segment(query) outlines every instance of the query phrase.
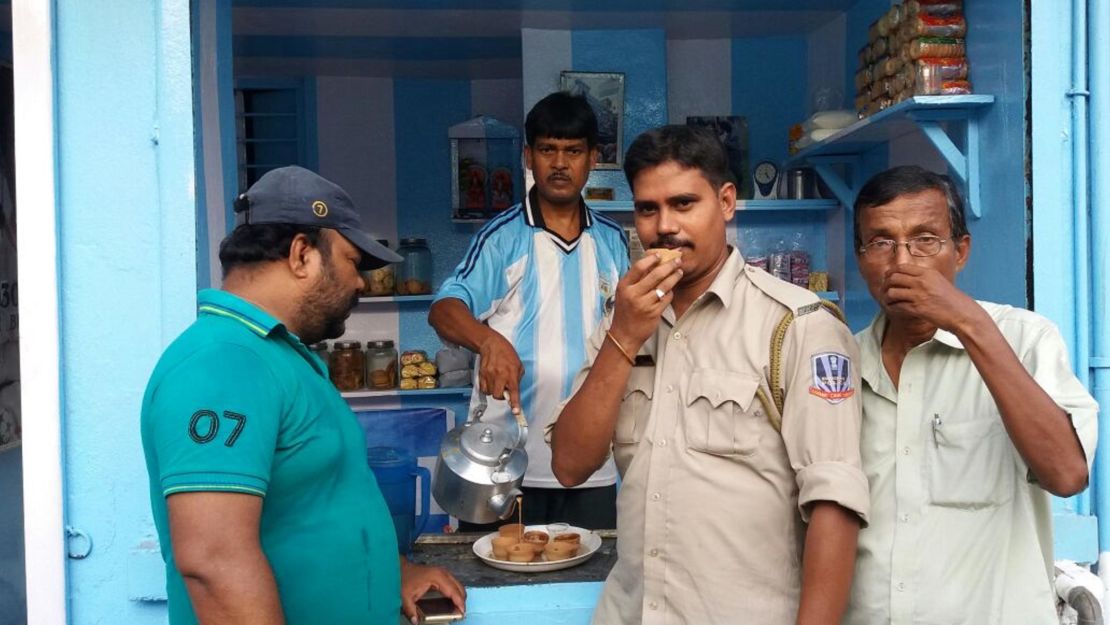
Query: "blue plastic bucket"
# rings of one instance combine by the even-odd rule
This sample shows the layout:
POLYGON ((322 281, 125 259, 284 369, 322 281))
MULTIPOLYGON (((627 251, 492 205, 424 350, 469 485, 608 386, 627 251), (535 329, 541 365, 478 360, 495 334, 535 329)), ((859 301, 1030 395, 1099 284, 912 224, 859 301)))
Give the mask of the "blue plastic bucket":
POLYGON ((378 446, 367 448, 367 461, 374 474, 391 514, 395 528, 400 553, 408 553, 417 536, 424 531, 429 516, 431 483, 431 475, 429 470, 418 465, 414 458, 401 449, 393 447, 378 446), (423 480, 421 487, 421 510, 418 517, 416 513, 416 487, 418 479, 423 480))

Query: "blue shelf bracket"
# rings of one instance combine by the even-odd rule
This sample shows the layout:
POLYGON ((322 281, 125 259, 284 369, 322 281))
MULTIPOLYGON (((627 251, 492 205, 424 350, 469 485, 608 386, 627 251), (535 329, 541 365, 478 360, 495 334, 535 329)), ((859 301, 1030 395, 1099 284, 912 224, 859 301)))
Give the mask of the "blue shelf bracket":
POLYGON ((970 216, 981 219, 982 213, 980 201, 979 123, 977 119, 966 111, 945 111, 915 111, 909 115, 945 160, 950 170, 962 188, 970 216), (964 150, 957 146, 942 122, 964 120, 963 128, 964 150))
POLYGON ((817 173, 844 207, 851 209, 859 190, 859 184, 852 184, 833 167, 837 165, 845 165, 850 180, 858 177, 860 157, 853 155, 830 155, 828 156, 812 156, 807 159, 817 173))

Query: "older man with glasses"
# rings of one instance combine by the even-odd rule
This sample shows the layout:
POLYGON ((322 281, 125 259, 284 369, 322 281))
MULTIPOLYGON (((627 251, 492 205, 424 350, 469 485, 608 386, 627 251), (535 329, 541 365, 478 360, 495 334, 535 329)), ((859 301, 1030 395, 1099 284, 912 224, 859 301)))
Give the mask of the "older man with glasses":
POLYGON ((1073 373, 1060 332, 1050 321, 1030 311, 972 299, 954 284, 970 255, 971 243, 961 201, 947 177, 916 167, 899 167, 875 175, 862 189, 855 204, 855 240, 859 269, 881 310, 869 327, 857 335, 861 353, 863 416, 861 454, 871 493, 871 525, 860 533, 854 585, 846 623, 1040 625, 1057 622, 1052 581, 1052 532, 1050 494, 1068 497, 1085 489, 1095 451, 1097 405, 1073 373))

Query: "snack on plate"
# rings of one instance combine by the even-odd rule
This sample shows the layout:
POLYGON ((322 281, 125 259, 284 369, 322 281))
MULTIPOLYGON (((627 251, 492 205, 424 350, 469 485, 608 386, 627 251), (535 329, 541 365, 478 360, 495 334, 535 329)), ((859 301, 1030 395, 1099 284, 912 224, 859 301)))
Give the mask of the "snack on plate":
POLYGON ((402 379, 408 379, 421 377, 420 368, 418 364, 407 364, 402 367, 401 374, 402 379))
POLYGON ((577 555, 580 546, 567 542, 552 542, 543 548, 543 552, 544 556, 547 561, 555 561, 568 559, 577 555))
POLYGON ((533 561, 537 554, 532 545, 525 543, 517 543, 509 547, 508 552, 508 560, 512 562, 517 562, 524 563, 533 561))
POLYGON ((563 542, 578 545, 581 543, 581 535, 574 532, 570 532, 566 533, 561 533, 556 535, 552 540, 554 542, 563 542))
POLYGON ((682 253, 680 249, 660 248, 651 248, 645 251, 648 254, 652 254, 656 256, 660 259, 660 263, 664 263, 681 257, 682 253))
POLYGON ((537 555, 543 552, 544 546, 548 543, 549 538, 547 533, 540 531, 526 531, 522 537, 522 543, 531 546, 537 555))
POLYGON ((418 368, 421 376, 435 376, 437 373, 437 369, 436 365, 430 362, 425 361, 418 364, 418 368))
POLYGON ((401 365, 418 364, 427 361, 427 354, 422 350, 412 350, 410 351, 406 351, 401 354, 400 359, 401 365))
POLYGON ((420 389, 433 389, 437 387, 437 382, 435 376, 425 376, 417 379, 417 387, 420 389))
POLYGON ((492 554, 495 559, 503 560, 507 560, 510 548, 519 542, 516 536, 504 536, 498 535, 491 540, 492 554))
POLYGON ((418 387, 416 379, 412 378, 402 378, 399 383, 400 390, 416 390, 418 387))

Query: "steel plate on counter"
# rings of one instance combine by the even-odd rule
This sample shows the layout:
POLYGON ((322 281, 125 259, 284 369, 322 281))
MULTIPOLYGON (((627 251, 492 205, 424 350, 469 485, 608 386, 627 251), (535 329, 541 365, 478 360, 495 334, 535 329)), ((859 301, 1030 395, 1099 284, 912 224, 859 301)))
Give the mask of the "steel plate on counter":
MULTIPOLYGON (((521 563, 495 559, 492 554, 492 539, 498 536, 499 532, 494 532, 481 537, 473 545, 473 551, 483 562, 492 567, 503 570, 524 573, 536 573, 566 569, 581 564, 590 559, 593 555, 602 545, 602 538, 592 531, 569 525, 566 530, 558 533, 578 533, 581 537, 579 554, 571 558, 548 562, 541 553, 537 561, 521 563)), ((547 524, 526 526, 525 531, 541 531, 550 534, 547 524)))

